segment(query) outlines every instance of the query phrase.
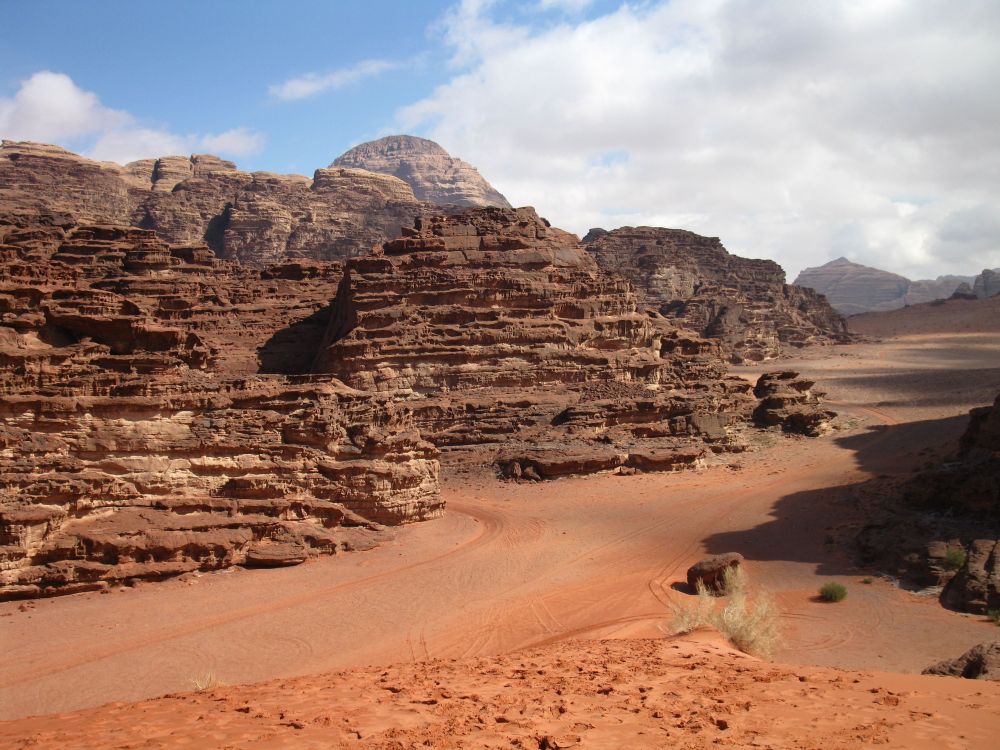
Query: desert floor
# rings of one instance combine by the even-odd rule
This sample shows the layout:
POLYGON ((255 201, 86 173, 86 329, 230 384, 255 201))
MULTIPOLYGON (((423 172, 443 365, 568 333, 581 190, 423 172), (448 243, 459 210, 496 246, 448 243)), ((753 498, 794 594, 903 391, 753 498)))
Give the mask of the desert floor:
MULTIPOLYGON (((841 544, 860 517, 850 488, 876 476, 901 474, 943 455, 965 427, 967 409, 990 403, 1000 389, 1000 316, 963 328, 962 308, 954 307, 951 330, 936 330, 914 315, 854 324, 864 333, 890 337, 881 341, 814 349, 762 368, 735 368, 750 379, 763 370, 794 369, 814 378, 840 416, 840 429, 816 440, 758 434, 756 451, 725 456, 716 466, 685 473, 575 478, 536 484, 512 484, 446 467, 444 489, 449 509, 442 518, 400 529, 392 542, 375 549, 274 571, 233 570, 105 593, 0 604, 0 718, 9 720, 191 690, 196 681, 216 681, 230 685, 355 668, 354 694, 392 664, 391 679, 415 679, 429 691, 435 683, 424 660, 505 655, 495 669, 524 670, 525 659, 598 665, 606 671, 631 652, 642 664, 625 680, 637 690, 651 659, 664 659, 683 673, 683 659, 721 659, 737 685, 743 663, 774 674, 787 689, 780 713, 808 700, 799 678, 835 683, 836 672, 803 670, 801 665, 911 674, 998 634, 985 618, 944 611, 932 595, 904 591, 885 577, 865 586, 841 544), (706 553, 741 551, 753 582, 775 593, 786 636, 773 664, 761 664, 708 640, 663 641, 674 608, 691 598, 680 585, 688 566, 706 553), (847 583, 849 596, 836 606, 815 601, 815 592, 827 579, 847 583), (629 639, 618 646, 601 639, 629 639)), ((981 746, 976 731, 1000 737, 1000 687, 952 679, 883 675, 879 686, 932 685, 957 706, 978 705, 971 696, 985 689, 987 709, 967 711, 982 725, 956 744, 941 744, 958 714, 927 713, 926 737, 945 747, 981 746)), ((17 739, 82 718, 66 718, 0 723, 0 746, 24 747, 17 739)), ((184 703, 203 716, 208 694, 143 704, 154 717, 184 703)), ((884 695, 846 679, 843 710, 884 695)), ((126 720, 129 711, 119 705, 89 715, 92 728, 126 720)), ((36 746, 102 746, 96 737, 68 745, 51 733, 36 746)), ((421 703, 399 713, 402 728, 436 704, 421 703)), ((767 725, 765 711, 747 726, 746 743, 767 725)), ((224 738, 235 747, 251 746, 243 728, 224 738)), ((236 701, 264 688, 246 687, 216 700, 236 701)), ((299 690, 335 689, 318 679, 297 683, 299 690)), ((528 732, 525 747, 566 746, 553 739, 546 746, 528 732)), ((689 675, 682 689, 701 696, 695 677, 689 675)), ((876 737, 859 733, 839 739, 863 744, 876 737)), ((701 723, 720 733, 713 714, 701 723)), ((829 719, 812 707, 818 727, 829 719)), ((385 710, 375 724, 386 729, 385 710)))

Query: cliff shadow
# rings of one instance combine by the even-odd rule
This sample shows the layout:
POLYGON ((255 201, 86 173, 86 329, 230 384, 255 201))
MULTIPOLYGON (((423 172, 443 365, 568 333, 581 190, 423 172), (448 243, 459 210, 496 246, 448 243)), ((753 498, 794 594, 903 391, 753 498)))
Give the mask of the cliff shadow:
POLYGON ((326 333, 332 311, 332 304, 323 307, 305 318, 292 322, 287 326, 275 332, 257 351, 259 373, 294 375, 308 374, 326 333))
POLYGON ((940 419, 874 426, 862 432, 833 438, 839 447, 853 452, 858 468, 873 474, 873 478, 787 494, 778 499, 771 510, 772 519, 751 528, 713 534, 703 541, 709 554, 738 552, 751 561, 782 561, 814 564, 818 573, 824 575, 846 575, 859 573, 850 542, 858 531, 895 497, 893 480, 909 479, 925 463, 950 459, 968 420, 965 415, 940 419))

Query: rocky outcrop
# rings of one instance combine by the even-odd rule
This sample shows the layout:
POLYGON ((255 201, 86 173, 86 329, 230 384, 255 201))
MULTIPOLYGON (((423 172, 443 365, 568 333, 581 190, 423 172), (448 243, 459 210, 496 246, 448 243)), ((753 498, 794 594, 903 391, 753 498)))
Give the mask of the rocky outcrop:
POLYGON ((728 571, 737 571, 741 569, 744 558, 740 553, 724 553, 711 556, 700 561, 687 570, 686 579, 690 591, 695 592, 702 588, 710 592, 718 594, 725 594, 727 586, 726 577, 728 571))
POLYGON ((428 205, 417 200, 407 183, 388 175, 340 167, 316 170, 312 179, 303 176, 239 172, 232 163, 209 155, 148 159, 122 166, 89 160, 53 146, 5 141, 0 149, 0 218, 25 223, 47 214, 69 224, 107 223, 153 229, 164 240, 178 245, 205 242, 221 257, 261 266, 296 257, 334 261, 367 252, 372 246, 397 235, 400 227, 407 225, 428 205))
POLYGON ((591 230, 585 239, 587 250, 605 272, 621 274, 632 282, 645 305, 654 307, 664 316, 704 337, 718 341, 732 362, 761 361, 778 356, 783 348, 849 340, 846 323, 821 297, 811 291, 785 284, 784 272, 774 261, 746 259, 729 254, 717 238, 703 237, 687 231, 646 227, 624 227, 613 231, 591 230))
POLYGON ((754 394, 760 401, 753 414, 754 421, 762 427, 781 427, 783 431, 815 437, 828 431, 837 413, 820 407, 820 394, 811 391, 815 382, 799 377, 798 372, 785 371, 762 374, 754 387, 754 394))
POLYGON ((992 406, 973 410, 957 457, 919 473, 896 491, 895 498, 858 536, 860 551, 867 562, 890 566, 917 585, 941 587, 941 602, 950 608, 980 614, 1000 608, 1000 399, 1000 395, 992 406))
POLYGON ((972 290, 976 297, 982 299, 1000 295, 1000 269, 991 270, 986 268, 982 273, 974 278, 972 290))
POLYGON ((922 674, 960 677, 968 679, 979 679, 1000 681, 1000 642, 995 641, 979 644, 955 659, 942 661, 923 670, 922 674))
POLYGON ((312 353, 327 325, 322 310, 340 279, 340 265, 298 261, 260 271, 217 260, 205 245, 170 246, 148 230, 123 227, 0 224, 0 598, 60 593, 237 564, 291 564, 307 555, 371 546, 385 526, 423 519, 440 513, 437 450, 417 433, 407 412, 385 397, 354 390, 334 379, 261 373, 307 367, 300 350, 313 334, 312 353))
POLYGON ((394 135, 357 145, 336 159, 330 167, 347 167, 396 176, 409 185, 417 199, 431 204, 470 207, 490 206, 512 208, 507 199, 490 185, 472 165, 451 156, 438 144, 427 139, 406 135, 394 135))
POLYGON ((348 261, 334 307, 326 342, 316 361, 315 371, 335 374, 352 387, 386 393, 406 403, 423 435, 441 447, 504 443, 499 461, 509 475, 545 478, 566 474, 623 468, 648 469, 693 464, 711 450, 728 448, 734 441, 731 428, 744 421, 751 405, 746 382, 727 377, 716 345, 682 329, 659 314, 639 311, 627 281, 602 272, 573 235, 551 227, 531 210, 485 208, 458 215, 421 217, 400 239, 386 243, 379 253, 348 261))
MULTIPOLYGON (((949 275, 930 280, 912 281, 902 276, 852 262, 842 257, 818 267, 804 269, 793 282, 795 286, 812 289, 825 296, 836 310, 845 315, 852 315, 868 312, 883 312, 942 299, 948 299, 966 285, 972 288, 978 277, 949 275)), ((985 270, 984 274, 993 273, 985 270)))

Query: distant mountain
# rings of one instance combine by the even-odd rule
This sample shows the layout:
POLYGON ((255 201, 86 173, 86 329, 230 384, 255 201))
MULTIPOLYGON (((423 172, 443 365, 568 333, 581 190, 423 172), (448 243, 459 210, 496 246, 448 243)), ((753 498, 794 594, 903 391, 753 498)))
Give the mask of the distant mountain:
POLYGON ((803 270, 793 282, 795 286, 810 288, 824 295, 833 307, 844 315, 893 310, 907 306, 949 297, 965 285, 979 297, 987 297, 1000 292, 1000 275, 995 271, 986 270, 978 276, 945 275, 932 280, 912 281, 900 275, 852 262, 842 257, 820 266, 803 270))
POLYGON ((507 199, 487 182, 472 165, 449 155, 447 151, 433 141, 409 135, 395 135, 358 145, 334 160, 330 167, 356 168, 398 177, 409 185, 418 200, 441 205, 511 207, 507 199))

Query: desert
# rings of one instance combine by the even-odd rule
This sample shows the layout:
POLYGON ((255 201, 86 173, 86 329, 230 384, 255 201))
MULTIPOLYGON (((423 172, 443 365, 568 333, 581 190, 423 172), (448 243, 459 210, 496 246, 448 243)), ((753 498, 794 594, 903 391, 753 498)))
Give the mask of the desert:
POLYGON ((779 0, 746 3, 432 0, 428 3, 325 4, 83 8, 57 0, 51 8, 11 7, 0 113, 0 748, 774 748, 994 748, 1000 735, 1000 267, 995 180, 996 129, 988 127, 986 91, 1000 17, 987 3, 949 11, 932 2, 793 8, 779 0), (95 56, 97 36, 116 41, 95 56))

